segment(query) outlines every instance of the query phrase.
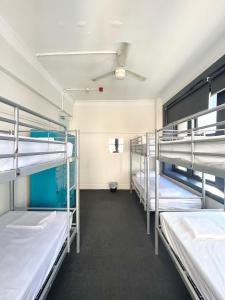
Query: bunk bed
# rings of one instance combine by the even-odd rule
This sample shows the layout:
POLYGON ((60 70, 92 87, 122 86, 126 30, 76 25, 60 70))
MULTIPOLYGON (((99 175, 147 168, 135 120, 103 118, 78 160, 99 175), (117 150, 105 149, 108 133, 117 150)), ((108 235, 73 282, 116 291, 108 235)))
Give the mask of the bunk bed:
POLYGON ((162 129, 156 130, 156 151, 155 188, 156 192, 155 203, 155 254, 158 255, 159 237, 164 244, 193 299, 216 300, 220 300, 225 299, 225 258, 224 254, 225 240, 225 204, 223 209, 209 209, 205 208, 200 210, 187 209, 186 211, 181 211, 173 209, 161 210, 159 206, 159 178, 161 162, 167 162, 180 165, 202 173, 203 183, 202 190, 205 195, 205 172, 225 179, 225 156, 224 152, 225 148, 224 121, 218 122, 208 125, 198 126, 196 120, 202 116, 206 116, 210 113, 225 110, 225 105, 221 105, 214 108, 206 110, 168 125, 162 129), (188 122, 191 128, 186 130, 181 131, 177 130, 179 123, 188 122))
POLYGON ((149 160, 153 157, 155 149, 155 145, 151 143, 153 142, 152 138, 151 133, 146 133, 146 135, 142 135, 130 140, 130 190, 134 189, 137 193, 139 197, 140 201, 143 204, 145 211, 147 206, 147 189, 149 186, 147 185, 150 168, 149 170, 150 164, 149 160))
POLYGON ((45 299, 50 288, 62 264, 66 254, 70 252, 71 243, 76 236, 76 252, 80 253, 80 214, 79 171, 79 131, 75 130, 70 131, 62 124, 38 113, 0 96, 0 104, 6 106, 13 111, 13 116, 6 117, 0 116, 1 130, 4 124, 9 129, 0 131, 0 183, 9 183, 10 189, 10 210, 0 216, 0 266, 1 270, 0 277, 0 299, 8 300, 15 299, 45 299), (35 208, 17 209, 15 205, 15 181, 22 176, 25 176, 66 164, 66 208, 35 208), (31 131, 43 132, 47 133, 48 138, 29 138, 31 131), (76 175, 72 184, 70 178, 70 167, 72 161, 76 164, 76 175), (72 188, 76 190, 75 207, 70 207, 70 192, 72 188), (52 131, 61 137, 56 140, 50 136, 52 131))
MULTIPOLYGON (((155 134, 149 132, 144 135, 136 137, 130 141, 130 190, 135 190, 146 212, 147 226, 147 234, 150 234, 151 219, 150 214, 155 211, 155 138, 155 134)), ((160 176, 160 208, 163 209, 171 208, 176 209, 187 209, 191 208, 195 209, 199 209, 203 207, 204 199, 175 183, 170 179, 164 176, 160 176)))

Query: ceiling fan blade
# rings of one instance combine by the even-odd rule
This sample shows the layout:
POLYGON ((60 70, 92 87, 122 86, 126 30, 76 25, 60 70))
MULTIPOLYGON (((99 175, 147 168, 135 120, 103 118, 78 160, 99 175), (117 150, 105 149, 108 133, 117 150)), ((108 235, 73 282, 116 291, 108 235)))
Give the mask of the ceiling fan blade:
POLYGON ((125 67, 127 59, 129 49, 130 45, 130 43, 126 42, 122 42, 120 45, 120 47, 117 52, 117 66, 120 67, 125 67))
POLYGON ((147 78, 134 72, 129 70, 126 70, 126 73, 132 76, 141 81, 145 81, 146 79, 147 78))
POLYGON ((97 81, 104 78, 108 77, 112 75, 114 75, 115 72, 113 71, 109 71, 111 72, 108 72, 99 76, 96 77, 91 80, 93 81, 97 81))

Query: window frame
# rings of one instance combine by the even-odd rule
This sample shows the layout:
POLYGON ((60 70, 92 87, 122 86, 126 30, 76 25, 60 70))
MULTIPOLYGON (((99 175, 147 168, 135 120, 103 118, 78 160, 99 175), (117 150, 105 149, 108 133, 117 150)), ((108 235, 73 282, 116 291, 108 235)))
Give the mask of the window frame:
MULTIPOLYGON (((201 183, 202 181, 201 177, 194 174, 194 170, 190 169, 187 168, 187 171, 181 170, 177 168, 174 164, 171 165, 171 169, 169 171, 167 166, 166 168, 165 166, 170 164, 163 163, 162 172, 164 174, 194 189, 199 192, 203 192, 202 191, 201 183)), ((222 178, 215 176, 215 182, 211 181, 208 179, 206 179, 206 184, 209 188, 210 186, 214 188, 215 188, 224 193, 224 187, 225 189, 224 180, 222 178)), ((210 192, 206 190, 206 195, 221 203, 224 203, 224 197, 220 197, 215 194, 210 192)), ((188 120, 187 128, 191 130, 191 124, 188 120)), ((196 127, 199 119, 195 119, 194 122, 196 127)), ((224 90, 217 92, 216 95, 217 95, 223 91, 225 95, 225 88, 224 90)), ((212 136, 216 134, 214 133, 209 133, 208 136, 212 136)), ((164 117, 166 122, 166 112, 164 112, 164 117)), ((216 116, 216 120, 218 123, 218 113, 216 116)), ((210 98, 208 101, 208 106, 209 104, 210 98)), ((215 94, 211 95, 215 97, 215 94)), ((217 99, 216 101, 216 106, 217 104, 217 99)), ((224 98, 224 102, 225 104, 225 100, 224 98)))

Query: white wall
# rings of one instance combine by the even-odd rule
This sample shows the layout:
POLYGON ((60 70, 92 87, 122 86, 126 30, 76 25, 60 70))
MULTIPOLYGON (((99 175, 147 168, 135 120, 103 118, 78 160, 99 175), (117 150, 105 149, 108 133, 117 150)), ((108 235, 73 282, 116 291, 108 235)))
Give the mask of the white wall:
POLYGON ((154 100, 145 101, 113 102, 79 102, 74 105, 74 117, 71 123, 71 128, 77 128, 81 130, 81 189, 103 189, 108 188, 108 181, 118 181, 120 189, 129 189, 129 140, 134 137, 145 132, 154 130, 155 124, 155 107, 154 100), (124 138, 124 152, 119 154, 110 154, 108 148, 108 138, 124 138))
POLYGON ((163 125, 163 103, 161 99, 160 98, 156 98, 158 99, 155 99, 155 128, 160 129, 163 125))
MULTIPOLYGON (((62 90, 44 70, 26 46, 20 40, 13 31, 9 28, 8 24, 4 23, 0 16, 0 96, 7 98, 13 101, 56 120, 59 120, 62 90)), ((29 178, 20 178, 16 183, 16 204, 23 207, 29 200, 29 178)), ((0 214, 9 208, 9 184, 0 184, 0 193, 1 197, 0 206, 0 214)), ((0 104, 0 115, 7 116, 13 113, 11 109, 5 105, 0 104)), ((71 113, 72 109, 72 104, 69 99, 65 99, 66 107, 67 112, 71 113)), ((6 129, 11 129, 5 125, 3 126, 1 121, 0 127, 6 129)), ((26 118, 34 119, 32 117, 26 116, 26 118)))

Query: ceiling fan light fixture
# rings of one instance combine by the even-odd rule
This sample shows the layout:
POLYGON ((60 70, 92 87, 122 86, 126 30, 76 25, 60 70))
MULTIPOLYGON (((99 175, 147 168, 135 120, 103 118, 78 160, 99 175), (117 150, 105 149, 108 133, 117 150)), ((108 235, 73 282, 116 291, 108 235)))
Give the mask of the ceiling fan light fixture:
POLYGON ((117 68, 115 71, 115 78, 119 80, 123 80, 126 76, 126 72, 125 69, 121 68, 117 68))
POLYGON ((127 75, 131 76, 135 79, 141 81, 143 81, 147 79, 145 77, 126 68, 126 64, 128 52, 130 45, 128 42, 121 42, 120 45, 119 49, 116 52, 116 68, 111 71, 105 73, 92 79, 93 82, 112 76, 117 80, 124 80, 126 76, 127 75))

